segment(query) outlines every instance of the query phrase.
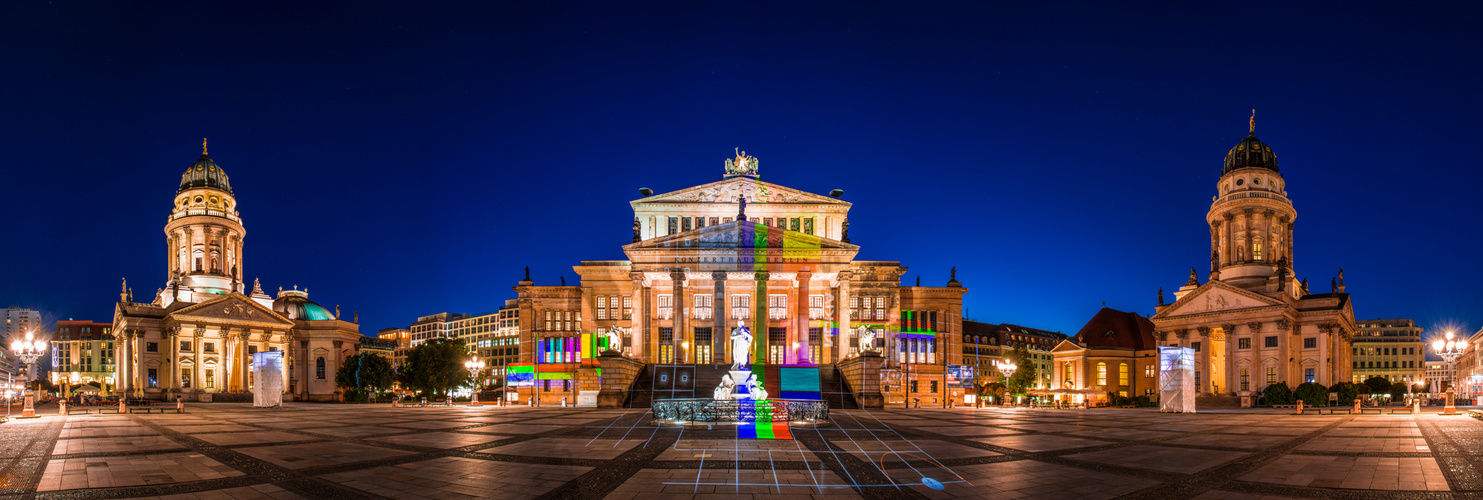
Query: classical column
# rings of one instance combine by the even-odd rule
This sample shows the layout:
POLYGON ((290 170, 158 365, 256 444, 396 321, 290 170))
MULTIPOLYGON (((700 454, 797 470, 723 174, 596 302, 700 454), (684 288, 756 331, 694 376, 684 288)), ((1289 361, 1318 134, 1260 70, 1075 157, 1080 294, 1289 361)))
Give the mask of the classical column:
POLYGON ((1234 356, 1237 344, 1236 335, 1237 324, 1227 324, 1222 326, 1224 338, 1223 349, 1224 353, 1225 379, 1221 384, 1226 388, 1226 392, 1236 392, 1240 390, 1239 383, 1239 374, 1236 373, 1234 356))
POLYGON ((838 336, 834 339, 833 354, 828 358, 837 363, 849 352, 848 348, 853 341, 849 303, 851 295, 851 273, 847 270, 842 270, 837 273, 838 285, 838 298, 836 304, 836 310, 838 329, 838 336))
POLYGON ((755 284, 753 305, 754 309, 753 348, 753 363, 763 363, 770 362, 766 356, 768 340, 768 307, 767 300, 769 273, 765 271, 756 271, 754 275, 754 284, 755 284))
POLYGON ((729 306, 725 292, 727 273, 723 271, 713 271, 711 275, 714 285, 712 311, 713 315, 712 328, 712 363, 724 362, 729 363, 729 357, 727 352, 729 345, 729 334, 727 324, 729 317, 729 306))
POLYGON ((650 290, 648 286, 646 286, 641 272, 630 272, 632 305, 630 320, 632 349, 633 355, 646 362, 653 362, 647 356, 643 348, 646 344, 645 340, 649 332, 648 310, 646 304, 646 298, 650 290))
POLYGON ((809 347, 809 328, 811 317, 809 286, 812 274, 809 270, 804 270, 797 273, 797 292, 799 306, 797 310, 795 338, 800 346, 794 351, 795 363, 800 363, 806 359, 812 363, 817 363, 821 360, 808 359, 809 347))
POLYGON ((1197 393, 1202 394, 1212 391, 1206 389, 1213 386, 1211 379, 1213 374, 1210 368, 1210 352, 1212 347, 1210 342, 1211 332, 1211 328, 1207 326, 1200 326, 1198 330, 1201 346, 1199 358, 1200 361, 1196 371, 1202 373, 1200 387, 1197 388, 1197 393))
POLYGON ((1243 254, 1241 261, 1245 262, 1253 260, 1253 239, 1254 231, 1252 227, 1252 209, 1245 209, 1243 212, 1242 244, 1243 254))
POLYGON ((1225 243, 1222 248, 1221 255, 1221 260, 1223 265, 1230 265, 1235 263, 1234 247, 1235 243, 1235 238, 1233 218, 1233 214, 1229 212, 1222 215, 1223 222, 1225 243))
POLYGON ((686 330, 686 302, 684 292, 684 287, 686 276, 684 270, 679 268, 673 268, 670 274, 673 285, 672 291, 673 295, 672 302, 672 307, 674 335, 672 339, 674 354, 674 363, 679 364, 685 362, 686 356, 682 348, 686 341, 693 341, 690 334, 686 330))
MULTIPOLYGON (((1294 237, 1295 221, 1293 221, 1288 223, 1286 228, 1287 232, 1287 238, 1286 245, 1288 260, 1288 269, 1294 269, 1295 255, 1294 248, 1295 244, 1294 237)), ((1296 276, 1295 271, 1293 276, 1296 276)))

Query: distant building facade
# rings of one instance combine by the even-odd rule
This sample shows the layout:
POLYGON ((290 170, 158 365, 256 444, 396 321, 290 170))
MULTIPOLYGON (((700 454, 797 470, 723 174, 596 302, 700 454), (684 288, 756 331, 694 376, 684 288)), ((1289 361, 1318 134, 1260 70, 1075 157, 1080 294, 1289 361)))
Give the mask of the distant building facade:
POLYGON ((391 360, 393 367, 400 367, 405 360, 407 351, 410 350, 410 330, 403 328, 386 328, 381 330, 377 333, 376 337, 383 340, 389 340, 394 341, 396 345, 393 351, 391 360))
POLYGON ((115 339, 112 333, 112 324, 88 321, 58 320, 49 344, 52 368, 49 382, 64 387, 91 384, 98 386, 103 394, 111 391, 115 381, 115 339))
MULTIPOLYGON (((47 338, 46 325, 39 311, 18 307, 9 307, 4 310, 5 320, 0 331, 0 350, 0 377, 11 376, 19 380, 25 368, 9 350, 9 346, 14 338, 23 338, 27 332, 33 332, 39 338, 47 338)), ((41 365, 38 361, 38 371, 41 365)), ((27 374, 34 378, 34 374, 27 374)))
MULTIPOLYGON (((1154 336, 1154 323, 1139 314, 1102 307, 1075 336, 1061 341, 1053 350, 1052 384, 1058 389, 1091 390, 1127 397, 1147 396, 1156 400, 1158 396, 1158 344, 1154 336)), ((1103 394, 1092 394, 1090 399, 1100 399, 1103 394)))
POLYGON ((1352 381, 1358 383, 1372 377, 1382 377, 1393 383, 1407 383, 1424 379, 1426 370, 1425 353, 1427 347, 1422 341, 1422 328, 1416 326, 1412 319, 1370 319, 1357 321, 1357 329, 1353 342, 1354 367, 1352 381))

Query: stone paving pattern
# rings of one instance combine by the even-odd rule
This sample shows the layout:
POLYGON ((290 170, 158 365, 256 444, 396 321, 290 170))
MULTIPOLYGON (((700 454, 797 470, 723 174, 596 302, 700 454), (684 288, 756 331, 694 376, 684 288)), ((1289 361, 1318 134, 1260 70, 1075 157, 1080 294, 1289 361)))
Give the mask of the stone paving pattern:
POLYGON ((503 407, 392 408, 382 405, 291 404, 281 409, 257 409, 235 404, 196 404, 184 415, 54 415, 0 424, 0 499, 162 498, 167 499, 422 498, 444 500, 472 498, 601 498, 620 499, 723 498, 1193 498, 1215 500, 1291 498, 1483 498, 1483 422, 1462 416, 1416 415, 1291 415, 1268 410, 1230 410, 1181 415, 1145 410, 915 409, 835 410, 829 426, 792 429, 793 440, 737 440, 735 428, 721 426, 653 427, 647 410, 503 407), (924 476, 943 483, 940 490, 924 486, 924 476))

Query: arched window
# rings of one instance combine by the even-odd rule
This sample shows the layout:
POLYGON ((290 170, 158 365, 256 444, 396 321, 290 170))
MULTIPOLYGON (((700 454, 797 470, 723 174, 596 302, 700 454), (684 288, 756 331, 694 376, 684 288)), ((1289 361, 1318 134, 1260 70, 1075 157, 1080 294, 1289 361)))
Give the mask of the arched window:
POLYGON ((1129 365, 1126 363, 1121 363, 1119 367, 1119 385, 1125 388, 1129 386, 1129 380, 1130 374, 1129 365))
POLYGON ((1105 362, 1098 362, 1096 366, 1096 381, 1098 386, 1105 386, 1107 383, 1107 371, 1105 362))
POLYGON ((316 361, 316 375, 317 379, 326 379, 326 365, 325 358, 319 357, 316 361))
POLYGON ((1074 386, 1075 382, 1073 376, 1073 367, 1071 362, 1064 363, 1063 378, 1062 382, 1064 386, 1069 387, 1074 386))

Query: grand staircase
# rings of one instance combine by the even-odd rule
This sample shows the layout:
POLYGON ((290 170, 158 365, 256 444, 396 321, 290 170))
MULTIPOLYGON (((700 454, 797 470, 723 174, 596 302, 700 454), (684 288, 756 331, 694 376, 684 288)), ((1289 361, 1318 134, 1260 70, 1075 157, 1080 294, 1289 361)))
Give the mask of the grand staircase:
POLYGON ((822 399, 827 402, 830 409, 858 409, 859 407, 846 381, 840 375, 835 364, 819 365, 820 388, 822 399))

